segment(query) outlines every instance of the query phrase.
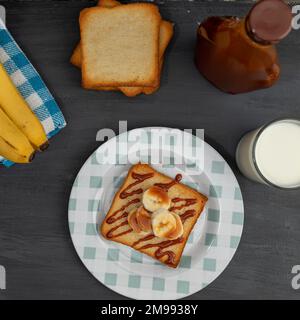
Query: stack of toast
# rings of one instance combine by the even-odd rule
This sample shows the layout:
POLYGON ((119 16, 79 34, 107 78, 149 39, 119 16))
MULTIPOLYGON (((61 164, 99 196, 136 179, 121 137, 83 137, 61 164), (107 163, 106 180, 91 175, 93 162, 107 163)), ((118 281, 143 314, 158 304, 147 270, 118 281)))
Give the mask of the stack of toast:
POLYGON ((143 3, 122 4, 115 0, 99 0, 98 6, 81 10, 79 21, 81 40, 75 49, 71 57, 71 63, 82 70, 82 86, 87 89, 102 90, 119 90, 127 96, 132 97, 142 93, 150 94, 156 91, 159 87, 165 51, 173 35, 173 24, 162 19, 157 6, 153 4, 143 3))

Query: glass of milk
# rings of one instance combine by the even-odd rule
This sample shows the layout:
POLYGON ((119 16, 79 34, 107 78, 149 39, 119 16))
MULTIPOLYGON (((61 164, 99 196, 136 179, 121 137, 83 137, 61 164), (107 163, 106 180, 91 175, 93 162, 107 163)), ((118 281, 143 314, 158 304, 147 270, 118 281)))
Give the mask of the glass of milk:
POLYGON ((283 118, 271 122, 263 126, 244 135, 238 145, 236 152, 236 162, 241 172, 249 179, 262 183, 284 189, 291 189, 300 188, 300 119, 283 118))

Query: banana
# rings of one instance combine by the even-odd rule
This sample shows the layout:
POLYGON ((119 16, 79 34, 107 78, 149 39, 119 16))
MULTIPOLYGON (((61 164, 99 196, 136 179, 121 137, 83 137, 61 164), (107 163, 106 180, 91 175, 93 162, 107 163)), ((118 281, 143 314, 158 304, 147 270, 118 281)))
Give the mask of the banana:
POLYGON ((176 214, 165 209, 159 209, 158 211, 153 214, 152 225, 154 235, 161 238, 165 238, 171 240, 177 239, 178 238, 183 235, 183 225, 180 216, 176 214))
POLYGON ((127 216, 129 226, 133 229, 134 232, 139 233, 142 231, 137 221, 136 215, 137 211, 137 209, 135 208, 133 209, 132 209, 128 215, 128 218, 127 216))
POLYGON ((24 156, 17 153, 15 149, 8 144, 7 143, 7 142, 0 137, 0 155, 11 161, 15 162, 16 163, 28 163, 32 161, 34 157, 34 153, 28 156, 24 156))
POLYGON ((145 210, 143 206, 140 206, 140 207, 132 209, 129 214, 128 217, 128 223, 133 230, 133 231, 137 233, 146 232, 150 232, 152 231, 152 227, 151 218, 150 214, 145 210))
POLYGON ((172 213, 176 220, 176 227, 174 231, 168 234, 167 238, 171 240, 177 239, 178 238, 182 236, 184 231, 182 221, 179 215, 172 213))
POLYGON ((161 208, 153 214, 152 223, 152 227, 154 235, 161 238, 168 238, 169 234, 171 234, 175 231, 176 227, 177 224, 176 219, 172 213, 165 209, 161 208))
POLYGON ((143 206, 141 206, 137 209, 136 214, 136 219, 139 226, 142 231, 146 232, 150 232, 152 231, 152 227, 151 216, 145 209, 143 206))
POLYGON ((156 186, 153 186, 146 190, 143 194, 142 202, 146 210, 152 212, 156 211, 161 208, 167 209, 170 207, 171 201, 171 200, 166 192, 162 189, 156 186))
POLYGON ((30 162, 33 158, 35 152, 33 148, 27 138, 15 125, 3 111, 0 107, 0 155, 11 161, 19 163, 25 163, 30 162))
POLYGON ((10 78, 1 64, 0 65, 0 106, 3 110, 8 116, 15 124, 25 135, 33 146, 41 151, 45 150, 48 146, 48 141, 43 127, 38 119, 16 89, 10 78))

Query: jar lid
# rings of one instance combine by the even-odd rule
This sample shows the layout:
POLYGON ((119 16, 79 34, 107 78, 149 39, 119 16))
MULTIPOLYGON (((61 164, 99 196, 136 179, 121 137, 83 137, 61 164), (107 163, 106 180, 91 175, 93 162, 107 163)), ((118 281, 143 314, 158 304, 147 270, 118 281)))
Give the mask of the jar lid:
POLYGON ((255 38, 259 41, 270 43, 275 43, 287 36, 291 29, 292 19, 292 10, 286 3, 281 0, 261 0, 252 8, 248 15, 247 20, 249 30, 255 38))

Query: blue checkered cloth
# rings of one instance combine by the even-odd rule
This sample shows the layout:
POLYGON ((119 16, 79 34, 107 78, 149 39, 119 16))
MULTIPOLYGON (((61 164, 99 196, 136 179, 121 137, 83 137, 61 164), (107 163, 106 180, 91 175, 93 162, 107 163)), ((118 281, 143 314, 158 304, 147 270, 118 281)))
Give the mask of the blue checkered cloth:
MULTIPOLYGON (((18 90, 38 118, 41 122, 44 128, 48 138, 50 138, 59 132, 66 124, 64 117, 60 109, 38 73, 17 44, 3 23, 0 18, 0 61, 6 70, 18 90)), ((8 167, 14 163, 5 159, 0 156, 0 163, 8 167)))

